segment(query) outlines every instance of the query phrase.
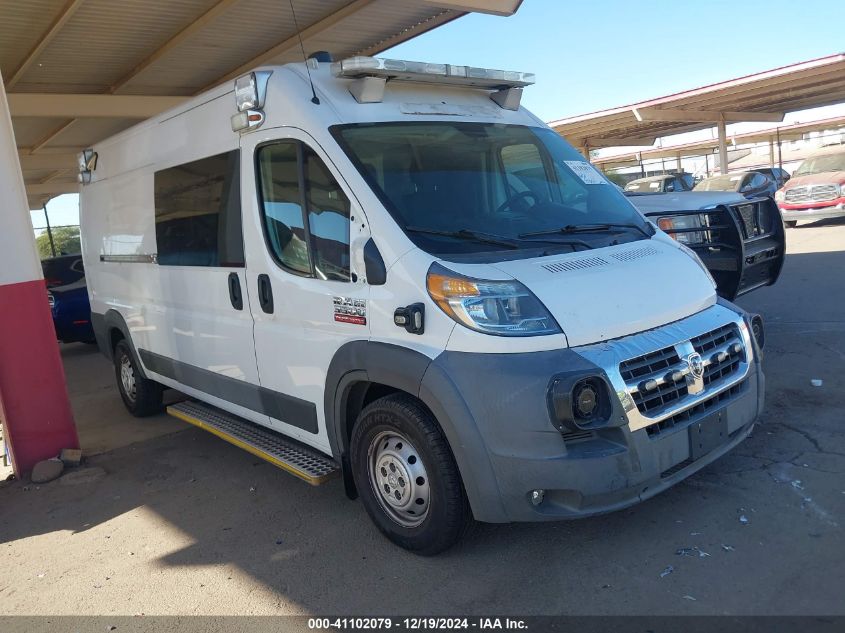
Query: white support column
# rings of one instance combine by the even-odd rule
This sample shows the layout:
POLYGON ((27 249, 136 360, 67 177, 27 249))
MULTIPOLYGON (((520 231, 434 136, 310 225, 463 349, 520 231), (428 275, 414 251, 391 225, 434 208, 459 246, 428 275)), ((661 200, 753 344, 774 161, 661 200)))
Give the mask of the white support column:
POLYGON ((682 166, 682 157, 680 152, 679 151, 676 157, 676 167, 679 174, 683 171, 682 166))
POLYGON ((770 167, 774 167, 775 165, 774 142, 774 140, 771 136, 769 139, 769 159, 770 167))
POLYGON ((40 263, 37 252, 3 79, 0 75, 0 197, 3 201, 0 211, 0 304, 3 308, 0 312, 0 413, 15 472, 19 477, 41 460, 55 456, 64 448, 78 448, 78 440, 65 385, 64 373, 50 311, 40 263))
POLYGON ((724 175, 728 173, 727 145, 726 134, 726 125, 724 117, 721 117, 718 123, 719 160, 719 166, 720 174, 724 175))

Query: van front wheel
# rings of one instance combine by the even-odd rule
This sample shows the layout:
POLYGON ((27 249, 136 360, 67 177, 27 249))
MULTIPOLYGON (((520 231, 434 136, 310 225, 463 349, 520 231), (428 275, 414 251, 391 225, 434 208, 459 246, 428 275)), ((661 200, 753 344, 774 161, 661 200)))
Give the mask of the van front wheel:
POLYGON ((380 530, 393 542, 406 549, 422 555, 432 555, 447 549, 460 539, 471 522, 471 514, 457 467, 445 437, 431 414, 415 398, 402 394, 394 394, 375 401, 363 410, 353 431, 351 442, 351 454, 355 483, 368 514, 380 530))
POLYGON ((137 417, 146 417, 160 412, 162 408, 163 386, 151 380, 143 378, 134 361, 128 343, 124 340, 120 340, 115 347, 113 356, 115 369, 115 374, 119 392, 126 408, 133 415, 137 417))

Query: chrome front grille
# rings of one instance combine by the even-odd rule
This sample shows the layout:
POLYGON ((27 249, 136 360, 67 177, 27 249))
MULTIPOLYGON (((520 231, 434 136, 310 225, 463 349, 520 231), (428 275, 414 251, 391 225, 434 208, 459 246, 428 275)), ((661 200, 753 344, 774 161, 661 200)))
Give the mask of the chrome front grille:
POLYGON ((698 412, 739 393, 734 387, 742 383, 748 374, 753 354, 749 332, 741 317, 724 306, 715 305, 686 319, 637 334, 576 349, 581 355, 604 369, 625 411, 631 432, 647 427, 649 434, 690 421, 698 412))
POLYGON ((739 333, 735 325, 729 324, 705 334, 694 338, 690 342, 695 350, 700 354, 705 361, 705 369, 702 379, 705 386, 730 376, 739 369, 739 365, 743 358, 743 350, 739 333))
POLYGON ((619 372, 626 384, 626 389, 640 412, 648 416, 653 416, 682 401, 690 395, 700 393, 709 386, 730 378, 739 368, 739 364, 744 358, 744 351, 737 326, 731 323, 719 327, 675 345, 625 361, 619 365, 619 372), (697 376, 690 358, 697 353, 701 360, 701 373, 697 376))
POLYGON ((676 349, 672 346, 621 363, 619 368, 623 379, 627 382, 667 369, 671 366, 679 361, 676 349))
POLYGON ((680 368, 681 359, 675 346, 671 346, 621 363, 619 367, 620 374, 627 385, 635 385, 634 390, 628 389, 639 411, 645 414, 654 410, 658 410, 687 395, 687 385, 684 381, 663 380, 662 377, 669 377, 676 369, 680 368), (653 387, 646 389, 648 384, 653 382, 653 387))
POLYGON ((834 184, 819 184, 815 185, 797 186, 785 191, 784 201, 791 203, 806 203, 830 201, 837 199, 839 196, 839 187, 834 184))

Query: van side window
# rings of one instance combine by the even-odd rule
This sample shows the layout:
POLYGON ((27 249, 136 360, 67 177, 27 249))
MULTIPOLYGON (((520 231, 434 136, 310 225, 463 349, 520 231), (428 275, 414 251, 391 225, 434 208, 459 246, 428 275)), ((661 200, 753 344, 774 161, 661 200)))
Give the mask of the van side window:
POLYGON ((244 263, 240 197, 239 150, 229 152, 187 163, 156 172, 154 176, 155 221, 158 261, 160 265, 227 267, 243 267, 244 263))
POLYGON ((311 273, 311 269, 301 203, 302 199, 299 183, 298 155, 299 149, 297 142, 279 143, 263 147, 259 150, 258 157, 264 225, 271 252, 281 265, 295 272, 307 275, 311 273))
POLYGON ((296 141, 267 144, 258 150, 258 164, 263 220, 269 248, 279 264, 295 273, 313 276, 323 280, 350 281, 349 235, 350 231, 350 202, 322 160, 309 148, 296 141))
POLYGON ((319 278, 340 281, 350 281, 350 250, 349 246, 350 226, 350 202, 324 163, 309 147, 304 150, 306 198, 309 226, 312 240, 315 272, 319 278))

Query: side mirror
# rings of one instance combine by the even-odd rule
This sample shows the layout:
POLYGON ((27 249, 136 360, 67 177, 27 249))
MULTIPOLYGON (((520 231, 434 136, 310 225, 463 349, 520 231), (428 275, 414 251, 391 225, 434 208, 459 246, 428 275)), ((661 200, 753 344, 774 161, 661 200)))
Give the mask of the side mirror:
POLYGON ((386 282, 387 269, 383 259, 373 239, 369 238, 364 246, 364 256, 365 270, 367 277, 367 283, 370 285, 384 285, 386 282))

